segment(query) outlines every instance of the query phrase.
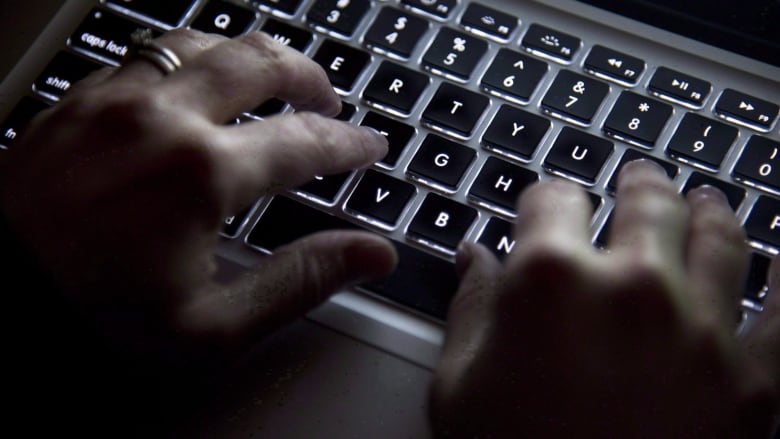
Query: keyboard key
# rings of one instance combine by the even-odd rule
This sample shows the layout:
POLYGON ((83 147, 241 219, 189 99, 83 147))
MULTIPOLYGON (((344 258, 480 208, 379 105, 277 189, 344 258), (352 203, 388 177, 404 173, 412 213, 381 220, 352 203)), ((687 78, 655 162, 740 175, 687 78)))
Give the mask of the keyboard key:
MULTIPOLYGON (((394 241, 399 258, 396 270, 386 278, 359 287, 440 319, 445 318, 450 299, 455 293, 458 283, 453 264, 440 258, 408 245, 394 241)), ((329 230, 355 229, 358 227, 348 221, 315 209, 285 197, 277 196, 271 202, 247 238, 248 245, 271 251, 281 246, 313 233, 329 230)))
POLYGON ((687 113, 678 127, 667 148, 667 154, 683 161, 701 165, 710 170, 717 171, 736 138, 738 133, 736 128, 704 117, 693 113, 687 113))
POLYGON ((31 120, 39 113, 49 107, 49 105, 39 100, 25 96, 17 104, 0 126, 0 150, 7 149, 13 145, 16 140, 20 137, 31 120))
POLYGON ((599 45, 595 45, 585 60, 584 65, 584 69, 590 73, 602 78, 615 81, 619 83, 631 86, 635 84, 644 71, 645 67, 645 61, 630 55, 599 45))
POLYGON ((469 191, 469 197, 480 204, 487 203, 488 207, 496 206, 512 214, 516 214, 515 207, 519 194, 528 186, 539 181, 539 176, 534 172, 494 157, 489 157, 483 166, 469 191))
POLYGON ((366 46, 380 53, 393 55, 405 61, 412 53, 417 44, 429 28, 428 22, 423 19, 393 8, 384 7, 374 21, 364 38, 366 46))
POLYGON ((530 160, 535 150, 540 144, 552 125, 549 120, 537 115, 503 104, 482 137, 482 143, 485 148, 513 157, 525 160, 530 160))
POLYGON ((323 201, 330 203, 334 202, 352 173, 348 171, 340 174, 325 176, 319 176, 303 185, 298 190, 307 194, 313 195, 323 201))
POLYGON ((154 0, 109 0, 107 4, 120 10, 129 11, 158 21, 172 27, 176 27, 196 1, 192 0, 168 0, 164 1, 154 0))
POLYGON ((771 260, 769 257, 756 253, 752 253, 750 259, 748 274, 745 285, 744 297, 757 302, 761 302, 766 297, 767 291, 767 276, 771 260))
POLYGON ((476 209, 458 203, 450 199, 434 193, 429 193, 426 197, 406 231, 408 237, 421 243, 449 253, 454 254, 456 248, 470 228, 478 214, 476 209))
POLYGON ((731 122, 765 131, 769 131, 780 111, 780 107, 776 104, 730 89, 726 89, 721 95, 716 104, 715 111, 717 115, 731 122))
POLYGON ((313 40, 313 36, 311 32, 290 25, 281 21, 273 19, 268 19, 261 28, 262 31, 267 33, 272 36, 274 40, 283 45, 291 47, 301 52, 306 50, 313 40))
POLYGON ((768 196, 762 195, 758 199, 751 210, 745 223, 745 229, 749 237, 763 244, 768 245, 776 249, 780 249, 780 200, 768 196))
POLYGON ((430 78, 424 74, 384 60, 363 92, 363 97, 369 104, 403 117, 408 116, 420 96, 430 83, 430 78))
POLYGON ((732 209, 736 211, 741 203, 745 196, 745 190, 735 185, 723 181, 699 172, 693 172, 686 182, 682 192, 683 194, 687 194, 690 190, 703 185, 708 185, 716 187, 723 192, 726 196, 732 209))
POLYGON ((545 168, 552 173, 573 178, 582 183, 590 185, 594 184, 599 173, 614 149, 614 144, 608 140, 588 134, 570 127, 564 127, 552 147, 544 162, 545 168))
POLYGON ((608 135, 635 145, 649 148, 653 146, 673 112, 672 106, 629 91, 622 91, 605 122, 604 130, 608 135))
POLYGON ((659 67, 654 74, 648 86, 649 91, 656 96, 693 108, 701 108, 712 90, 711 84, 707 81, 664 67, 659 67))
POLYGON ((252 10, 221 0, 210 0, 198 15, 190 27, 208 33, 220 34, 230 38, 240 35, 247 31, 257 18, 258 14, 252 10))
POLYGON ((466 146, 448 140, 436 135, 429 134, 424 140, 408 167, 407 172, 412 178, 425 184, 436 187, 448 192, 454 192, 462 178, 476 157, 476 151, 466 146))
POLYGON ((460 20, 462 26, 469 31, 479 35, 494 39, 500 42, 507 41, 509 37, 518 25, 518 18, 491 8, 482 5, 477 3, 470 3, 460 20))
POLYGON ((457 4, 457 0, 402 0, 402 4, 411 9, 439 19, 447 19, 457 4))
POLYGON ((474 69, 486 51, 488 46, 486 42, 461 32, 448 28, 442 28, 423 58, 423 66, 432 72, 459 81, 467 81, 474 69))
POLYGON ((514 248, 516 243, 512 233, 512 223, 503 219, 495 217, 491 217, 486 224, 479 237, 477 242, 483 245, 494 253, 498 259, 502 261, 511 253, 514 248))
POLYGON ((670 179, 674 179, 679 172, 679 168, 673 164, 658 159, 654 157, 636 150, 627 148, 607 185, 607 191, 612 193, 616 192, 618 176, 624 165, 632 161, 641 159, 650 160, 661 166, 665 170, 667 175, 670 179))
POLYGON ((583 75, 566 70, 561 70, 542 101, 542 110, 551 115, 582 125, 588 125, 591 121, 609 91, 609 86, 604 83, 583 75))
POLYGON ((413 127, 374 112, 368 112, 361 123, 361 126, 366 126, 374 128, 388 140, 388 152, 386 156, 378 162, 381 165, 391 168, 395 167, 402 153, 406 148, 408 144, 415 132, 413 127))
POLYGON ((347 202, 346 207, 348 212, 359 217, 366 217, 370 220, 377 220, 391 227, 395 226, 404 210, 417 190, 413 185, 369 168, 365 173, 347 202))
POLYGON ((437 128, 448 133, 453 133, 458 137, 466 138, 470 136, 476 124, 489 104, 489 99, 483 95, 472 92, 447 82, 443 82, 429 103, 422 116, 423 123, 437 128))
POLYGON ((295 15, 297 11, 303 0, 258 0, 258 6, 264 10, 281 12, 283 16, 284 15, 291 16, 295 15))
POLYGON ((532 23, 522 40, 522 46, 532 53, 536 55, 551 59, 558 62, 567 63, 571 62, 582 44, 579 38, 544 26, 532 23))
POLYGON ((754 183, 765 186, 776 191, 780 191, 780 142, 775 141, 765 137, 752 135, 746 144, 734 169, 734 175, 737 179, 754 183))
POLYGON ((100 64, 86 59, 71 53, 62 51, 58 53, 33 83, 33 90, 42 95, 54 100, 58 100, 62 98, 67 91, 71 88, 73 84, 84 78, 94 71, 100 68, 100 64))
POLYGON ((526 104, 548 70, 547 63, 507 49, 501 49, 492 62, 482 79, 481 84, 484 89, 490 93, 521 104, 526 104))
POLYGON ((322 44, 312 59, 322 66, 326 72, 332 85, 346 92, 350 91, 359 76, 367 66, 371 58, 369 54, 341 43, 331 40, 325 40, 322 44))
POLYGON ((221 234, 224 237, 232 239, 238 236, 246 223, 254 206, 249 206, 237 214, 228 217, 224 219, 221 234))
POLYGON ((366 14, 369 10, 371 6, 370 0, 316 0, 306 15, 309 23, 319 30, 327 32, 332 32, 347 37, 351 36, 366 14))
MULTIPOLYGON (((97 9, 93 9, 70 37, 67 42, 72 48, 97 57, 113 65, 121 64, 130 51, 131 39, 131 34, 141 26, 109 12, 97 9)), ((153 32, 154 37, 160 36, 160 32, 153 32)))

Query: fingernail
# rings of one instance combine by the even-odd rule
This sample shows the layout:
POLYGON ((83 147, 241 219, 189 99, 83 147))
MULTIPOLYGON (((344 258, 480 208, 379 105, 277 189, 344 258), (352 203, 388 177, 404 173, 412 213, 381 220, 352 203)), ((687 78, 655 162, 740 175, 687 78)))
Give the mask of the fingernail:
POLYGON ((656 172, 661 174, 665 176, 667 175, 666 171, 661 165, 654 161, 649 159, 638 159, 630 162, 624 165, 620 173, 627 172, 632 172, 636 169, 644 169, 651 172, 656 172))
POLYGON ((473 252, 470 246, 466 242, 462 242, 458 245, 457 250, 455 264, 456 275, 460 280, 465 275, 469 268, 473 260, 473 252))
POLYGON ((726 195, 719 189, 713 186, 705 184, 690 190, 686 196, 688 199, 694 202, 699 202, 707 200, 716 200, 722 203, 729 204, 729 201, 726 195))

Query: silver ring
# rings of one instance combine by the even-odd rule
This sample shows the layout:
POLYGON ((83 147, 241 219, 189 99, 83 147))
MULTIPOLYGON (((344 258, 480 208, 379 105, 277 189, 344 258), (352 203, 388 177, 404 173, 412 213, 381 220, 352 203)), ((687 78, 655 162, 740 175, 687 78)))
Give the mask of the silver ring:
POLYGON ((137 29, 131 36, 133 51, 132 56, 127 59, 131 59, 138 57, 142 58, 150 62, 163 72, 164 75, 169 75, 182 67, 181 59, 172 50, 160 45, 153 40, 153 35, 151 29, 137 29))

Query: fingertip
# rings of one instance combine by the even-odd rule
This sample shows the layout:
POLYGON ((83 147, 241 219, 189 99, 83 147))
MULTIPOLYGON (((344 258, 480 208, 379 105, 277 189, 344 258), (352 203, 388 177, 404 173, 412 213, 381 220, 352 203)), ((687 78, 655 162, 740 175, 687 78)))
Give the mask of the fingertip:
POLYGON ((353 282, 360 283, 385 277, 393 272, 398 263, 398 254, 390 241, 380 236, 369 233, 359 232, 359 236, 355 237, 350 243, 343 248, 343 259, 347 270, 353 282))
POLYGON ((691 190, 687 193, 686 197, 692 204, 697 205, 703 203, 714 202, 730 208, 727 196, 722 191, 711 185, 702 185, 691 190))
POLYGON ((387 154, 389 150, 389 143, 386 137, 373 128, 369 127, 358 127, 364 139, 363 143, 366 148, 368 157, 366 161, 370 164, 378 161, 384 158, 387 154))

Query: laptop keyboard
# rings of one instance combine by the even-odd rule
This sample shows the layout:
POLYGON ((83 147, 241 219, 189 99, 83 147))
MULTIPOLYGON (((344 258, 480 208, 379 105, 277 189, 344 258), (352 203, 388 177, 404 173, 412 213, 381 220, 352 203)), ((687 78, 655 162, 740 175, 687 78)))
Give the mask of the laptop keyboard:
MULTIPOLYGON (((555 176, 577 181, 587 189, 594 208, 593 243, 604 247, 614 201, 615 176, 626 162, 643 157, 661 164, 683 193, 704 183, 721 188, 742 220, 752 247, 750 276, 745 286, 744 311, 760 311, 766 292, 765 279, 770 257, 780 250, 780 161, 777 129, 778 104, 666 66, 662 60, 646 59, 628 47, 611 47, 610 41, 589 41, 569 29, 561 32, 554 22, 536 23, 497 9, 498 1, 469 2, 453 0, 267 0, 248 2, 214 0, 128 1, 110 0, 97 4, 75 29, 59 52, 37 78, 31 78, 31 89, 0 126, 0 149, 9 149, 34 114, 57 102, 74 83, 102 65, 117 66, 127 57, 131 33, 139 27, 151 27, 157 34, 182 25, 231 37, 259 28, 281 43, 305 53, 322 66, 345 104, 339 119, 375 128, 389 139, 389 154, 370 169, 317 178, 286 194, 259 200, 255 205, 225 220, 223 238, 265 253, 309 233, 337 228, 363 228, 390 236, 400 253, 398 271, 383 281, 365 285, 361 289, 441 321, 457 284, 452 263, 457 244, 464 239, 481 242, 502 259, 514 249, 511 231, 516 196, 528 185, 555 176)), ((294 110, 274 98, 239 117, 236 123, 246 123, 294 110)))

